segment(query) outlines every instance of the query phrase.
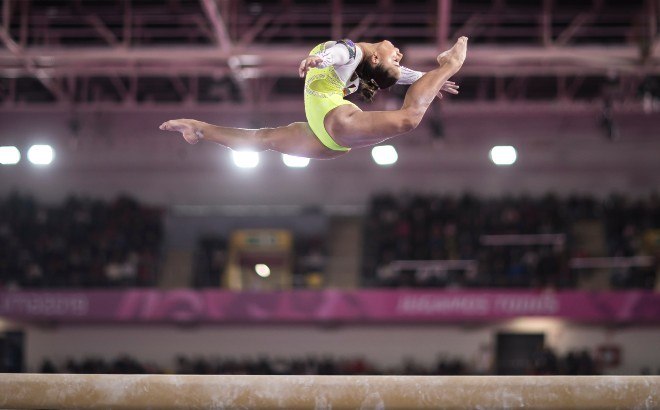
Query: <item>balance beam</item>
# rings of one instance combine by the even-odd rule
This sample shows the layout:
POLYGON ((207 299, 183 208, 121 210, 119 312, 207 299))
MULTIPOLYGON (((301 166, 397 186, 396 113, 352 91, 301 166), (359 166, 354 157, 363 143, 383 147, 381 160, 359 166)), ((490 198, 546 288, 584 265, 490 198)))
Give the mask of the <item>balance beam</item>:
POLYGON ((231 409, 235 408, 330 409, 423 409, 507 408, 522 407, 528 409, 583 409, 630 408, 643 409, 660 408, 660 377, 650 376, 396 376, 291 376, 175 375, 88 375, 66 374, 0 374, 0 409, 62 409, 67 408, 90 409, 110 408, 115 409, 231 409))

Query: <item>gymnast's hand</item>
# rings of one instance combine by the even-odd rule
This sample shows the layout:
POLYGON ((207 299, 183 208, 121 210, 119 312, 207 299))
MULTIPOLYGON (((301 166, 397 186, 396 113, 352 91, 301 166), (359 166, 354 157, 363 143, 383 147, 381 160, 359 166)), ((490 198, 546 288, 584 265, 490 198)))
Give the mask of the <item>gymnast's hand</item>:
POLYGON ((446 81, 441 88, 440 92, 438 94, 438 98, 442 99, 443 97, 442 91, 443 93, 443 91, 454 95, 459 94, 458 87, 459 89, 459 85, 452 81, 446 81))
POLYGON ((319 66, 323 61, 321 57, 314 55, 312 55, 303 60, 300 64, 299 69, 299 77, 303 78, 310 68, 314 68, 319 66))

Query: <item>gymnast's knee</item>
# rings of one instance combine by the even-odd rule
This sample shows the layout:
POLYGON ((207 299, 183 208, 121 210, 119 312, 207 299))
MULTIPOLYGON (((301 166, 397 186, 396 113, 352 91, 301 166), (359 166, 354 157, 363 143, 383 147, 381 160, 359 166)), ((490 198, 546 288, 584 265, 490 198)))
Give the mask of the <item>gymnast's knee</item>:
POLYGON ((398 124, 400 133, 406 133, 411 131, 417 128, 421 122, 423 115, 411 110, 403 110, 404 115, 402 115, 401 119, 398 124))

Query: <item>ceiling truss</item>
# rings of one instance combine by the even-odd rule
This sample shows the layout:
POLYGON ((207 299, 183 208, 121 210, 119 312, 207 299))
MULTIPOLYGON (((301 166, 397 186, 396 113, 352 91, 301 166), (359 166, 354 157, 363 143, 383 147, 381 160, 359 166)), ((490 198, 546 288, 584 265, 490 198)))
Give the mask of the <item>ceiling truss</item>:
POLYGON ((515 109, 521 104, 560 104, 567 109, 579 105, 592 104, 653 110, 660 95, 660 43, 658 39, 659 0, 621 2, 600 0, 573 2, 558 0, 518 1, 405 1, 386 0, 354 2, 331 0, 324 2, 283 0, 277 1, 211 0, 1 0, 0 47, 0 106, 3 110, 58 109, 151 109, 176 106, 190 108, 228 106, 259 111, 275 103, 280 110, 299 110, 302 81, 297 76, 297 65, 315 44, 329 39, 346 37, 370 42, 388 38, 403 49, 405 65, 418 70, 432 69, 438 53, 451 45, 453 39, 463 34, 472 38, 467 62, 456 78, 462 84, 461 95, 452 99, 454 106, 493 105, 515 109))

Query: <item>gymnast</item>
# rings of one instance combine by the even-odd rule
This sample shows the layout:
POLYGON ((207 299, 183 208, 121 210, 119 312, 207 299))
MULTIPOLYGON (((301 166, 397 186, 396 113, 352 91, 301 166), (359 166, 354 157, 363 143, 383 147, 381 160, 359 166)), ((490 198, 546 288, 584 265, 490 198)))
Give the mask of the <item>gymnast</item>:
POLYGON ((415 71, 400 65, 403 54, 388 40, 377 43, 354 43, 350 40, 332 41, 317 45, 299 65, 299 76, 305 77, 304 100, 307 122, 296 122, 283 127, 252 129, 222 127, 191 119, 179 119, 167 121, 159 127, 163 130, 181 132, 188 143, 195 144, 201 139, 212 141, 235 150, 261 151, 270 150, 295 156, 318 159, 331 159, 346 153, 352 148, 367 147, 413 130, 417 127, 435 96, 442 98, 442 91, 453 94, 458 94, 458 86, 449 80, 461 67, 466 57, 468 39, 461 36, 452 48, 437 56, 438 67, 426 73, 415 71), (367 100, 371 101, 377 90, 388 88, 395 84, 410 84, 400 109, 389 111, 364 111, 343 97, 357 91, 367 100))

